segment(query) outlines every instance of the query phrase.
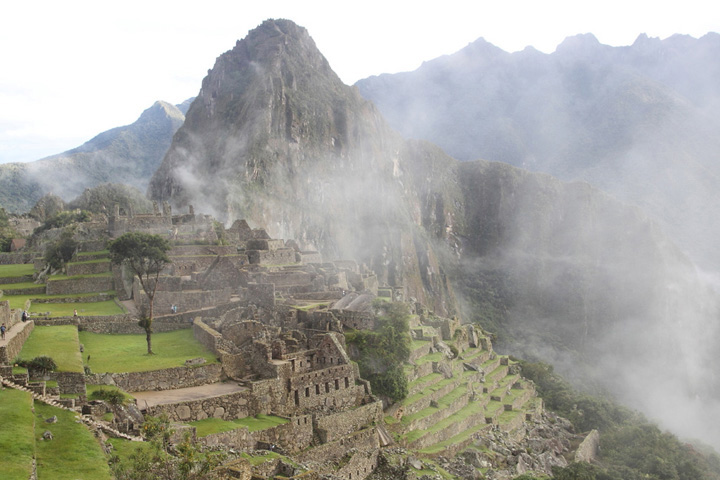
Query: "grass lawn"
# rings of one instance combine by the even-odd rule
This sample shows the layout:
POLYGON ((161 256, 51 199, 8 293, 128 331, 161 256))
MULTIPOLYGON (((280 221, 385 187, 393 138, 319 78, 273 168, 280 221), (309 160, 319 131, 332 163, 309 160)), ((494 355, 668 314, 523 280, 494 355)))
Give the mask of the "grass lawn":
POLYGON ((286 419, 270 415, 261 415, 253 417, 248 417, 229 421, 215 418, 209 418, 202 420, 190 422, 190 425, 195 426, 198 437, 203 437, 215 433, 233 430, 243 426, 247 427, 250 432, 268 429, 289 422, 286 419))
POLYGON ((27 281, 29 282, 0 284, 0 290, 6 293, 11 295, 13 290, 34 288, 41 289, 46 289, 45 284, 38 284, 31 281, 27 281))
POLYGON ((32 405, 32 398, 29 393, 6 388, 0 391, 0 415, 2 426, 0 430, 0 452, 2 452, 2 478, 9 480, 28 480, 32 469, 32 460, 35 449, 34 432, 34 419, 31 411, 32 405))
POLYGON ((217 359, 211 351, 207 349, 194 338, 191 328, 170 332, 152 333, 152 347, 155 355, 147 355, 146 334, 121 335, 97 334, 83 331, 79 333, 80 341, 85 347, 84 355, 92 357, 88 365, 94 373, 102 373, 109 372, 114 373, 147 371, 184 366, 185 360, 200 357, 205 357, 207 364, 218 363, 217 359))
POLYGON ((49 406, 37 401, 35 405, 36 425, 35 434, 38 478, 42 479, 65 480, 75 480, 81 478, 85 480, 111 480, 112 476, 105 456, 100 445, 91 432, 81 423, 76 423, 75 417, 76 413, 49 406), (55 437, 50 441, 42 440, 42 435, 48 429, 55 437), (58 417, 58 422, 53 424, 47 424, 44 420, 54 415, 58 417))
POLYGON ((11 264, 9 265, 0 265, 0 278, 12 277, 16 277, 28 275, 31 275, 35 272, 33 264, 11 264))
MULTIPOLYGON (((99 294, 98 292, 70 295, 63 294, 49 295, 44 294, 16 295, 9 294, 9 290, 4 292, 2 300, 8 300, 10 304, 10 308, 19 309, 23 309, 28 300, 33 301, 37 299, 70 298, 81 298, 95 296, 99 294)), ((30 310, 43 313, 49 311, 53 308, 53 304, 42 304, 35 301, 34 309, 30 310)), ((108 291, 106 292, 100 292, 101 293, 110 294, 114 296, 117 292, 113 291, 108 291)), ((91 305, 87 308, 92 308, 91 302, 85 302, 84 305, 91 305)), ((109 307, 109 305, 105 307, 99 306, 98 308, 103 310, 109 307)), ((115 305, 115 308, 120 308, 115 305)), ((106 313, 102 315, 109 315, 106 313)))
POLYGON ((39 326, 35 327, 20 352, 19 357, 25 360, 30 360, 38 356, 46 355, 52 358, 57 365, 57 370, 63 372, 84 372, 83 367, 82 358, 79 349, 78 334, 77 327, 70 325, 63 326, 39 326))
POLYGON ((103 316, 118 315, 126 313, 114 300, 106 300, 108 301, 94 302, 50 303, 32 303, 29 311, 30 313, 41 314, 49 313, 51 317, 65 317, 74 315, 74 310, 78 310, 78 315, 83 316, 103 316))

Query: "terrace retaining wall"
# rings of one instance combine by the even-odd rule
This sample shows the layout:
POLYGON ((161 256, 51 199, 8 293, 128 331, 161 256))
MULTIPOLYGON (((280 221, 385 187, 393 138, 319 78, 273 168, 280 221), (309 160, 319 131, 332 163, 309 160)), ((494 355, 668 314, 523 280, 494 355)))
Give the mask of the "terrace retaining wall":
POLYGON ((146 409, 147 415, 158 416, 166 413, 170 421, 177 422, 187 422, 206 419, 211 417, 226 420, 233 420, 239 418, 243 418, 265 412, 256 411, 252 406, 254 398, 251 391, 241 391, 233 393, 209 398, 170 404, 155 405, 146 409))
POLYGON ((120 373, 98 373, 86 376, 85 381, 90 384, 109 385, 115 385, 128 392, 151 391, 158 391, 190 387, 203 385, 220 381, 222 366, 218 364, 210 364, 191 367, 177 367, 152 371, 120 373))
POLYGON ((49 295, 66 294, 68 295, 92 292, 100 292, 114 290, 114 286, 113 277, 109 275, 107 276, 100 276, 47 281, 46 292, 49 295))

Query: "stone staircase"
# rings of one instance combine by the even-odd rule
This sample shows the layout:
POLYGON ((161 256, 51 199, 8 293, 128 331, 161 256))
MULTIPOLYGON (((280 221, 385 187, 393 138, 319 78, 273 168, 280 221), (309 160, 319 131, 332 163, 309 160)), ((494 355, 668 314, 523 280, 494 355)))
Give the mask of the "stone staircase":
POLYGON ((409 396, 396 408, 386 413, 393 417, 388 428, 401 445, 425 455, 434 456, 438 455, 451 456, 465 448, 476 436, 495 430, 502 430, 512 436, 521 432, 524 422, 530 419, 542 407, 535 395, 534 385, 520 376, 518 367, 512 364, 508 357, 499 355, 492 351, 490 340, 486 338, 478 346, 465 349, 455 359, 440 354, 432 347, 433 342, 413 342, 415 348, 411 356, 414 365, 406 367, 409 383, 409 396))
MULTIPOLYGON (((30 393, 34 400, 40 401, 54 407, 69 411, 78 412, 72 409, 47 396, 38 393, 32 389, 14 382, 1 376, 0 377, 0 384, 8 388, 24 391, 30 393)), ((133 436, 121 432, 101 422, 96 421, 87 415, 79 415, 80 420, 90 428, 101 430, 114 437, 121 438, 131 441, 140 442, 145 440, 141 437, 133 436)))

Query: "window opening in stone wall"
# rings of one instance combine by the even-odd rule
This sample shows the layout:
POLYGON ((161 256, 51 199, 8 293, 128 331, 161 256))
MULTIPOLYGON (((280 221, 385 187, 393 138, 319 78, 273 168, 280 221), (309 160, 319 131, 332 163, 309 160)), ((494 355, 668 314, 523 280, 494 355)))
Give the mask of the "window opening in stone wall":
POLYGON ((308 397, 310 396, 310 391, 309 387, 306 387, 305 390, 305 396, 308 397))
POLYGON ((346 377, 344 379, 345 384, 345 388, 349 388, 349 379, 350 378, 346 377))
POLYGON ((336 379, 334 381, 335 386, 335 390, 338 390, 339 388, 339 381, 340 380, 336 379))
POLYGON ((328 392, 329 394, 330 390, 329 382, 326 382, 325 385, 325 390, 327 394, 328 392))
POLYGON ((320 388, 319 384, 316 384, 315 386, 316 394, 319 395, 320 393, 320 388))
POLYGON ((296 390, 294 392, 295 405, 298 406, 299 406, 299 392, 300 391, 296 390))

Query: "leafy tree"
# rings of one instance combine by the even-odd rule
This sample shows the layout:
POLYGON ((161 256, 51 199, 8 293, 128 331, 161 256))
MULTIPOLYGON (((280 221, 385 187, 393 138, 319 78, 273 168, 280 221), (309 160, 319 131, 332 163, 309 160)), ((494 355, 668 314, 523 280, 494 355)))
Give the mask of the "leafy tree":
POLYGON ((171 262, 167 254, 171 247, 169 241, 160 236, 139 232, 127 232, 109 244, 110 256, 112 263, 126 265, 138 279, 149 302, 147 315, 143 315, 138 324, 146 330, 147 350, 148 354, 153 354, 151 336, 152 332, 153 310, 154 299, 158 283, 159 276, 164 266, 171 262))
POLYGON ((58 240, 47 245, 46 248, 44 258, 46 263, 54 270, 59 270, 64 269, 66 263, 70 261, 78 248, 78 244, 73 238, 71 232, 63 232, 58 240))

